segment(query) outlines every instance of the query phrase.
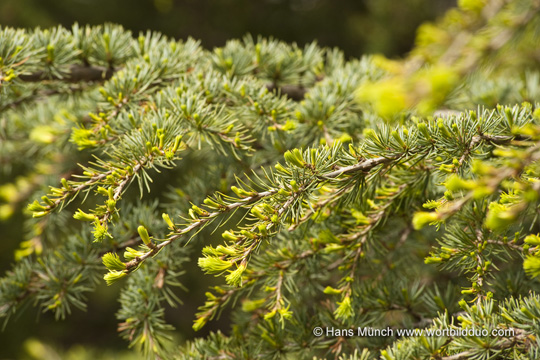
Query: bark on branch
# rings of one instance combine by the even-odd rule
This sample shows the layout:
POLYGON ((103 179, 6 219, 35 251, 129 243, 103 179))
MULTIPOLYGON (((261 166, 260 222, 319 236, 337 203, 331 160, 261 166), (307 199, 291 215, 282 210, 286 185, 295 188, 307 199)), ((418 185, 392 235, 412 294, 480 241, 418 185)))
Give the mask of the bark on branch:
MULTIPOLYGON (((110 79, 114 73, 114 69, 97 66, 89 66, 74 64, 69 67, 69 71, 64 77, 53 77, 52 80, 61 80, 74 83, 79 82, 101 81, 110 79)), ((46 75, 42 70, 37 72, 25 75, 20 75, 18 78, 23 81, 28 82, 37 82, 51 78, 46 75)))
POLYGON ((286 96, 295 101, 299 101, 303 100, 305 95, 307 91, 304 87, 296 85, 288 85, 276 86, 276 85, 272 83, 273 84, 267 84, 266 86, 269 91, 272 91, 276 90, 282 94, 286 95, 286 96))

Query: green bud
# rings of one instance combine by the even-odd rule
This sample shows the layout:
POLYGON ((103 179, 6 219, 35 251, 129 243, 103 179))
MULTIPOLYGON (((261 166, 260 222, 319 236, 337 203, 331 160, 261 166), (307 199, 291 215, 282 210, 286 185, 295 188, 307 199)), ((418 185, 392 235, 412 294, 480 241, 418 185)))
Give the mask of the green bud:
MULTIPOLYGON (((523 267, 526 274, 531 277, 534 278, 540 276, 540 256, 536 256, 532 255, 534 256, 527 256, 523 263, 523 267)), ((527 246, 529 245, 526 245, 523 247, 527 246)))
POLYGON ((150 154, 152 153, 152 145, 148 140, 145 144, 147 152, 150 154))
POLYGON ((451 175, 447 180, 445 183, 446 188, 451 191, 456 192, 454 191, 465 190, 472 190, 476 188, 477 187, 477 183, 475 181, 471 180, 465 180, 458 177, 460 176, 455 175, 451 175))
POLYGON ((48 206, 53 207, 55 206, 54 202, 46 196, 42 196, 41 198, 48 206))
POLYGON ((356 209, 352 208, 351 211, 351 215, 355 218, 357 226, 358 225, 366 225, 370 224, 370 219, 360 211, 356 209))
POLYGON ((27 206, 28 210, 34 212, 42 211, 46 211, 48 209, 42 205, 36 200, 35 201, 27 206))
POLYGON ((124 277, 127 276, 127 271, 122 271, 110 270, 104 277, 104 279, 109 287, 111 285, 114 283, 124 277))
POLYGON ((507 119, 508 124, 510 128, 513 127, 514 123, 514 119, 510 108, 505 108, 505 111, 504 111, 506 119, 507 119))
POLYGON ((295 180, 291 180, 290 183, 290 185, 292 189, 295 193, 300 191, 300 190, 298 186, 296 181, 295 180))
POLYGON ((144 252, 136 250, 130 247, 127 247, 125 252, 124 253, 124 258, 129 261, 142 256, 145 254, 144 252))
POLYGON ((230 268, 233 264, 229 261, 223 260, 219 258, 215 257, 204 257, 198 259, 198 264, 201 269, 206 273, 212 274, 221 273, 226 270, 230 268))
POLYGON ((269 312, 264 315, 264 320, 271 320, 274 316, 275 318, 276 312, 277 314, 277 309, 275 309, 269 312))
POLYGON ((96 218, 96 216, 92 214, 88 214, 79 209, 78 210, 73 216, 76 219, 82 221, 94 221, 96 218))
POLYGON ((343 291, 343 289, 336 289, 329 286, 327 286, 324 290, 323 292, 326 294, 331 295, 338 295, 342 293, 343 291))
POLYGON ((107 207, 109 212, 115 212, 116 208, 116 201, 114 200, 109 199, 108 201, 107 199, 107 207))
POLYGON ((524 242, 532 246, 539 246, 540 244, 540 237, 537 235, 536 235, 530 234, 532 235, 528 235, 524 240, 524 242))
POLYGON ((254 215, 261 220, 266 221, 267 219, 267 218, 262 212, 261 208, 257 207, 259 206, 255 206, 251 208, 250 212, 254 215))
POLYGON ((148 246, 153 245, 151 242, 147 229, 142 225, 140 225, 137 230, 144 244, 148 246))
POLYGON ((326 246, 323 251, 325 253, 330 253, 335 252, 341 250, 345 248, 345 246, 343 245, 332 243, 326 246))
POLYGON ((365 138, 377 143, 380 142, 380 141, 376 133, 373 129, 369 128, 363 130, 363 134, 365 138))
POLYGON ((168 226, 171 230, 175 228, 175 226, 171 219, 169 215, 165 213, 163 213, 162 216, 163 220, 167 223, 168 226))
POLYGON ((413 227, 417 230, 419 230, 431 223, 439 220, 439 216, 440 215, 435 212, 416 212, 413 217, 412 224, 413 222, 413 227))
POLYGON ((141 35, 141 36, 138 37, 138 41, 140 49, 143 50, 144 48, 145 37, 141 35))
POLYGON ((503 204, 494 202, 490 203, 488 212, 485 221, 485 226, 490 229, 495 230, 502 230, 510 226, 514 222, 517 217, 518 213, 503 204))
POLYGON ((94 237, 94 242, 101 242, 106 239, 112 239, 112 237, 108 231, 108 227, 106 223, 103 223, 103 224, 99 221, 97 217, 96 218, 93 223, 94 227, 93 233, 94 237))
POLYGON ((288 191, 287 191, 284 189, 280 188, 278 192, 278 194, 282 195, 283 196, 287 196, 287 197, 291 195, 292 193, 288 191))
POLYGON ((255 194, 246 191, 242 189, 235 186, 231 186, 231 190, 237 194, 238 196, 243 198, 245 197, 249 197, 255 195, 255 194))
POLYGON ((247 300, 243 301, 242 306, 242 310, 245 312, 252 312, 257 310, 263 306, 266 301, 266 299, 262 298, 264 299, 256 300, 247 300))
POLYGON ((56 188, 53 186, 52 186, 49 188, 51 192, 52 192, 54 196, 60 196, 64 194, 64 193, 61 188, 56 188))
POLYGON ((282 130, 287 131, 291 131, 296 129, 297 127, 297 123, 293 121, 288 119, 285 124, 284 126, 283 124, 282 130))
POLYGON ((257 63, 260 63, 261 59, 261 45, 259 42, 255 47, 255 51, 256 55, 257 63))
POLYGON ((236 255, 237 253, 234 249, 233 247, 218 245, 216 248, 217 251, 224 254, 229 255, 236 255))
POLYGON ((269 205, 270 204, 264 203, 261 205, 264 210, 266 213, 270 213, 274 212, 274 208, 269 205))
POLYGON ((181 135, 177 135, 175 138, 175 140, 172 150, 173 154, 174 153, 177 151, 179 146, 182 139, 182 137, 181 135))
POLYGON ((71 187, 68 182, 65 178, 62 178, 61 181, 63 187, 67 190, 71 190, 71 187))
POLYGON ((229 231, 226 231, 222 233, 222 237, 226 240, 232 241, 235 242, 240 238, 238 236, 234 235, 235 234, 229 231))
POLYGON ((47 47, 47 59, 50 63, 51 62, 54 60, 54 52, 55 48, 53 44, 48 44, 47 47))
POLYGON ((124 270, 126 269, 126 265, 120 259, 117 254, 113 253, 107 253, 102 257, 102 261, 105 266, 110 270, 115 270, 119 271, 124 270))
POLYGON ((425 264, 435 264, 442 263, 444 261, 443 258, 439 257, 428 257, 424 259, 425 264))
POLYGON ((284 155, 285 160, 289 163, 301 168, 305 166, 304 160, 301 153, 299 149, 293 149, 293 151, 286 151, 284 155))
POLYGON ((234 286, 241 286, 242 282, 242 275, 246 268, 244 264, 240 264, 237 269, 231 272, 230 273, 230 274, 226 276, 226 280, 229 285, 234 286))
POLYGON ((256 237, 256 235, 249 231, 245 230, 241 230, 240 232, 242 235, 243 236, 250 239, 255 239, 256 237))
POLYGON ((275 166, 276 170, 278 170, 278 171, 283 173, 290 174, 290 171, 289 171, 283 167, 280 163, 277 163, 275 166))
POLYGON ((439 166, 439 171, 447 173, 454 173, 455 169, 455 166, 452 164, 443 164, 439 166))
POLYGON ((335 310, 334 314, 336 318, 341 319, 346 319, 352 317, 354 314, 354 309, 353 309, 351 304, 351 300, 349 296, 345 296, 342 301, 337 303, 339 305, 337 309, 335 310))
POLYGON ((381 356, 383 356, 385 360, 395 360, 395 358, 389 355, 387 350, 381 350, 381 356))
POLYGON ((198 207, 199 206, 193 205, 192 208, 194 212, 201 216, 205 216, 208 215, 208 212, 205 211, 198 207))
POLYGON ((203 203, 210 207, 215 208, 220 208, 220 205, 216 202, 214 201, 210 198, 205 198, 203 201, 203 203))
POLYGON ((109 197, 109 192, 105 188, 100 186, 100 187, 97 188, 96 192, 100 194, 100 195, 107 196, 110 198, 112 197, 109 197))
POLYGON ((37 212, 33 212, 32 216, 35 218, 38 218, 43 217, 49 214, 49 212, 45 211, 39 211, 37 212))
POLYGON ((391 132, 391 136, 399 143, 402 148, 406 149, 407 147, 407 146, 401 137, 399 133, 395 130, 391 132))
POLYGON ((163 134, 159 135, 159 149, 162 149, 164 145, 164 140, 165 136, 166 135, 163 134))
POLYGON ((104 33, 102 36, 103 39, 106 47, 108 52, 109 49, 110 39, 110 35, 108 33, 104 33))
POLYGON ((266 227, 264 224, 260 224, 258 227, 259 232, 262 236, 266 236, 268 235, 266 227))
POLYGON ((192 327, 194 331, 198 331, 203 328, 206 323, 208 322, 209 318, 204 316, 197 318, 194 322, 194 323, 192 327))
POLYGON ((452 134, 444 123, 443 119, 439 118, 437 121, 437 125, 443 135, 444 136, 448 138, 452 138, 452 134))

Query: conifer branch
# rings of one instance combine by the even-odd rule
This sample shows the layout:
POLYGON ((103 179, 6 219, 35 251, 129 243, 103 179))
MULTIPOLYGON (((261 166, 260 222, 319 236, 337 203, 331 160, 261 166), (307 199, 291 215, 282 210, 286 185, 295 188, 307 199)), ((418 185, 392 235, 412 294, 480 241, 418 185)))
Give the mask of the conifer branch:
POLYGON ((7 320, 29 301, 60 319, 88 304, 85 295, 96 289, 104 265, 108 272, 103 278, 109 286, 124 277, 117 316, 119 335, 148 357, 215 358, 241 354, 245 358, 306 357, 329 356, 367 360, 379 356, 388 360, 430 357, 451 360, 463 358, 508 356, 537 358, 539 306, 540 237, 537 233, 540 198, 540 105, 527 103, 540 95, 535 32, 538 27, 540 1, 515 0, 503 2, 463 1, 447 17, 419 29, 416 48, 406 60, 392 61, 379 56, 347 60, 342 52, 309 44, 302 47, 272 39, 245 37, 208 52, 195 40, 177 41, 153 32, 134 34, 115 25, 25 30, 0 28, 0 221, 18 213, 18 203, 31 199, 28 208, 37 220, 24 216, 22 242, 16 252, 17 263, 0 281, 0 317, 7 320), (166 307, 181 304, 179 277, 190 268, 184 265, 196 234, 204 235, 205 243, 197 263, 204 273, 224 277, 224 285, 211 287, 192 327, 198 331, 230 304, 234 331, 227 335, 216 333, 189 342, 178 352, 165 315, 166 307), (344 333, 361 325, 395 329, 413 326, 427 330, 515 330, 503 336, 411 336, 371 339, 344 333), (338 336, 317 336, 317 328, 340 329, 338 336), (39 183, 54 184, 55 179, 63 179, 44 196, 39 183), (238 221, 223 232, 218 242, 214 234, 230 220, 238 221), (70 217, 68 204, 87 207, 70 217), (137 179, 141 200, 128 189, 137 179), (83 227, 72 218, 91 223, 83 227))
POLYGON ((37 72, 30 74, 22 74, 17 77, 24 82, 42 82, 45 80, 59 80, 73 83, 82 82, 102 82, 110 79, 113 75, 115 71, 114 69, 97 66, 91 66, 74 64, 69 66, 69 69, 66 74, 56 76, 51 78, 49 75, 42 71, 37 72))

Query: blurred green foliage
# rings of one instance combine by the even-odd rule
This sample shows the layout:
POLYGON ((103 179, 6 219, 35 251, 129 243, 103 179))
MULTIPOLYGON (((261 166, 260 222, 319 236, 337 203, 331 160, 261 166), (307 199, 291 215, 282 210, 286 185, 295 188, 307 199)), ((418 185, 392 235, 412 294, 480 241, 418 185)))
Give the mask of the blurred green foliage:
POLYGON ((2 0, 0 4, 0 24, 17 27, 50 27, 60 24, 69 28, 74 22, 97 25, 107 21, 117 23, 135 32, 151 29, 176 38, 185 38, 189 36, 200 39, 205 47, 222 46, 228 39, 241 37, 247 33, 274 37, 289 42, 296 42, 302 45, 315 39, 323 46, 338 47, 348 55, 356 57, 366 53, 382 53, 388 56, 402 55, 411 49, 417 27, 423 22, 443 14, 446 9, 456 4, 456 0, 404 0, 400 1, 384 0, 267 0, 258 1, 246 0, 134 0, 2 0))

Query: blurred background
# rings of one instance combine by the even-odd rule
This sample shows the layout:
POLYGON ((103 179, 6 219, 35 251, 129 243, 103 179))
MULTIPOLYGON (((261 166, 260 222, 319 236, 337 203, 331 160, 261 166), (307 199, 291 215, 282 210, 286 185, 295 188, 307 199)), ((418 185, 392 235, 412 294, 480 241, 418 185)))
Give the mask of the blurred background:
MULTIPOLYGON (((190 37, 201 40, 204 47, 209 49, 224 45, 228 39, 241 37, 248 33, 273 37, 302 45, 316 40, 320 45, 341 48, 348 57, 359 57, 364 54, 380 53, 392 58, 403 57, 413 47, 416 29, 422 22, 434 20, 455 4, 454 0, 222 0, 0 0, 0 25, 29 28, 62 25, 69 27, 75 22, 92 25, 107 22, 119 23, 136 34, 141 31, 154 30, 178 39, 190 37)), ((50 313, 40 314, 35 310, 20 311, 0 335, 0 359, 39 359, 46 353, 48 359, 121 358, 127 344, 116 335, 117 288, 102 286, 89 298, 87 312, 76 310, 64 321, 56 322, 50 313)), ((203 331, 195 334, 191 329, 195 309, 205 301, 204 292, 216 279, 207 275, 202 282, 195 260, 182 281, 191 292, 180 295, 185 304, 178 309, 169 311, 167 318, 178 330, 177 335, 182 340, 204 335, 211 330, 229 330, 226 313, 221 320, 210 324, 203 331)), ((0 223, 0 275, 10 269, 14 259, 13 254, 23 239, 22 210, 8 220, 0 223)), ((129 353, 124 358, 134 358, 129 353)))
POLYGON ((25 27, 31 28, 37 26, 48 27, 60 24, 69 27, 76 21, 82 24, 118 23, 137 33, 149 29, 159 31, 176 38, 185 38, 189 36, 202 40, 203 45, 208 48, 223 45, 227 39, 240 37, 248 33, 255 35, 272 36, 282 40, 303 44, 316 40, 323 46, 338 47, 344 50, 347 55, 357 57, 366 53, 382 53, 388 56, 397 56, 405 53, 411 48, 417 26, 424 21, 433 19, 455 4, 456 0, 260 0, 50 0, 0 0, 0 24, 4 26, 25 27))

